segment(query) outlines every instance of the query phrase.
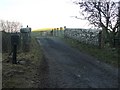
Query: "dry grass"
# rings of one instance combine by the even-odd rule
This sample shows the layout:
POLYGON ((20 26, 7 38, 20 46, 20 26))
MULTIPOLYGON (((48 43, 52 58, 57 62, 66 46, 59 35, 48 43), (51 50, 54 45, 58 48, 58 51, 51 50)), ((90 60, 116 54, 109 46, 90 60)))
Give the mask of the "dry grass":
POLYGON ((37 82, 35 82, 35 78, 37 73, 37 69, 39 66, 43 56, 42 51, 38 43, 36 42, 35 37, 36 36, 32 36, 30 47, 31 47, 29 52, 21 52, 20 50, 17 56, 17 60, 19 61, 23 61, 26 63, 20 64, 12 64, 11 62, 11 58, 6 57, 8 56, 8 53, 4 53, 3 56, 3 71, 2 76, 3 74, 3 80, 2 82, 3 88, 29 88, 36 87, 33 85, 37 82))
POLYGON ((64 42, 66 42, 73 47, 78 49, 79 50, 84 53, 86 53, 93 56, 99 60, 109 64, 115 67, 119 67, 120 66, 120 62, 118 62, 118 58, 120 58, 119 53, 118 55, 118 50, 116 49, 108 48, 104 49, 100 49, 97 47, 93 45, 89 45, 87 44, 81 43, 75 40, 67 38, 62 39, 66 41, 64 42))

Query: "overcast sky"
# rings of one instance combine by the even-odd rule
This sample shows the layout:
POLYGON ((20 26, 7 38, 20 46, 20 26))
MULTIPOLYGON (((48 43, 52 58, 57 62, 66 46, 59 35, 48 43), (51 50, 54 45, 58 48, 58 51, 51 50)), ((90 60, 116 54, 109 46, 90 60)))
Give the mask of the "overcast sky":
POLYGON ((70 16, 79 16, 79 6, 76 5, 71 2, 74 0, 0 0, 0 19, 12 21, 18 21, 22 23, 25 28, 27 24, 28 25, 34 29, 40 28, 53 27, 61 27, 65 26, 70 27, 83 28, 87 28, 87 22, 79 19, 76 19, 73 17, 70 16))

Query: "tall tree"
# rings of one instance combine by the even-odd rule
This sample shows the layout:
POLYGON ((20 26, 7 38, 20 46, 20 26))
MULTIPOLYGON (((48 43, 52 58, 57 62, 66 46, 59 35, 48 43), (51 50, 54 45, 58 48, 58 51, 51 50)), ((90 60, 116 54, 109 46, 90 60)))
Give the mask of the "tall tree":
POLYGON ((75 1, 74 3, 80 6, 81 13, 84 17, 84 19, 86 19, 91 23, 89 24, 93 24, 93 25, 102 29, 102 33, 104 42, 109 41, 111 45, 113 45, 114 39, 117 33, 118 33, 118 29, 117 29, 119 26, 118 21, 119 23, 118 16, 118 2, 114 2, 113 0, 78 0, 80 1, 75 1))
POLYGON ((119 50, 118 50, 120 54, 120 1, 119 0, 118 12, 118 27, 119 25, 118 30, 117 36, 118 40, 118 48, 119 50))

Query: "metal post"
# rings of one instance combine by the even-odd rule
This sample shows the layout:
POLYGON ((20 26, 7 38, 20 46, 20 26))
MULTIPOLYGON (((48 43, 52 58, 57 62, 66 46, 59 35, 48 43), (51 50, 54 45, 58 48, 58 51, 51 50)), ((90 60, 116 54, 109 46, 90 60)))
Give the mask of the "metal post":
POLYGON ((17 57, 17 46, 18 45, 14 44, 13 49, 13 58, 12 62, 13 64, 17 64, 16 55, 17 57))
POLYGON ((102 31, 99 31, 98 38, 99 47, 101 50, 102 46, 102 31))

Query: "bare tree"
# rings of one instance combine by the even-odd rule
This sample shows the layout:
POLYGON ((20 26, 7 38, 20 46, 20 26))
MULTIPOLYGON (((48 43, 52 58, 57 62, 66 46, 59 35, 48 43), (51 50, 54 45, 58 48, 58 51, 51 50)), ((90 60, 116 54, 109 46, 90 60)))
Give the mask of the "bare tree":
POLYGON ((6 21, 0 20, 0 29, 1 31, 5 31, 6 27, 5 22, 6 21))
POLYGON ((118 53, 120 53, 120 3, 119 1, 118 12, 118 27, 119 25, 118 30, 117 36, 118 38, 118 53))
POLYGON ((104 41, 108 41, 112 43, 115 41, 113 41, 115 37, 118 32, 118 29, 117 29, 119 26, 118 21, 119 23, 118 16, 118 4, 119 6, 118 2, 115 2, 111 0, 78 0, 80 1, 75 1, 74 3, 80 6, 81 13, 84 17, 84 19, 87 19, 90 23, 91 24, 92 24, 97 27, 102 28, 103 37, 104 41))
POLYGON ((20 22, 12 22, 14 21, 11 22, 7 20, 8 21, 2 20, 0 20, 0 27, 1 31, 10 32, 18 32, 20 29, 22 25, 20 22))

